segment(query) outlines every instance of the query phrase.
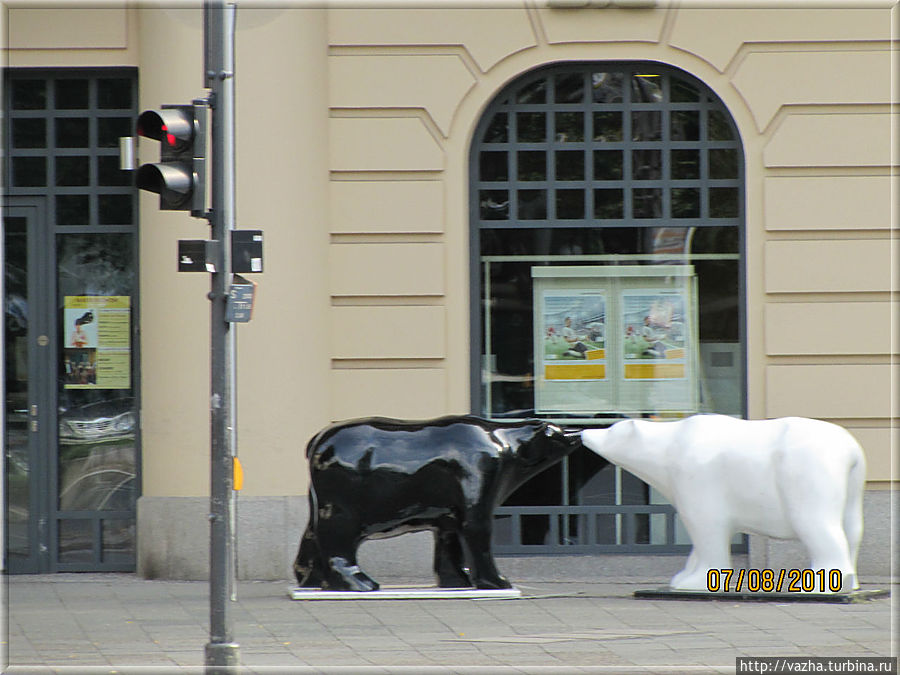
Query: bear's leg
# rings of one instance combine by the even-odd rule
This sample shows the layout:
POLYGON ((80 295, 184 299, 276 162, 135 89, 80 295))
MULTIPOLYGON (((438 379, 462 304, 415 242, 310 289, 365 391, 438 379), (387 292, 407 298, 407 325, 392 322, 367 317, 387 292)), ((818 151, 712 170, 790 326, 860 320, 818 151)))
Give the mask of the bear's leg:
POLYGON ((472 586, 465 564, 465 555, 459 531, 458 524, 455 519, 443 518, 438 521, 438 526, 435 532, 434 569, 438 586, 442 588, 467 588, 472 586))
POLYGON ((832 570, 838 570, 841 575, 841 590, 847 591, 859 588, 855 567, 851 560, 848 542, 841 522, 835 518, 805 518, 806 525, 796 525, 798 537, 810 554, 810 568, 814 570, 824 570, 827 579, 826 590, 830 590, 831 574, 832 570))
POLYGON ((322 559, 326 568, 322 587, 330 590, 373 591, 378 589, 379 585, 361 570, 357 562, 357 549, 360 542, 361 525, 359 519, 348 514, 340 515, 329 513, 327 518, 319 516, 319 543, 322 559))
POLYGON ((470 571, 471 582, 474 587, 480 589, 507 589, 512 587, 511 583, 498 572, 491 550, 491 514, 478 513, 478 514, 469 513, 463 526, 462 535, 467 546, 472 560, 472 567, 470 571))
POLYGON ((863 533, 863 501, 865 466, 863 462, 851 469, 847 482, 847 495, 842 520, 842 525, 848 545, 848 558, 853 571, 849 585, 844 579, 844 588, 858 589, 859 585, 856 573, 859 548, 863 533))
POLYGON ((850 505, 845 509, 845 514, 843 527, 848 546, 848 553, 849 563, 853 571, 852 578, 848 580, 844 580, 844 588, 859 589, 858 578, 856 572, 859 548, 863 532, 863 523, 862 506, 861 501, 858 504, 850 505))
POLYGON ((302 587, 321 587, 324 577, 324 572, 320 550, 315 532, 310 522, 301 540, 298 552, 293 567, 298 584, 302 587))
POLYGON ((684 569, 672 578, 669 586, 674 589, 708 591, 708 574, 711 569, 731 569, 730 541, 733 533, 726 524, 710 518, 697 517, 687 518, 683 512, 682 517, 692 542, 693 547, 684 569))
POLYGON ((855 566, 851 554, 851 546, 845 531, 845 520, 844 505, 848 496, 842 493, 843 484, 824 473, 810 476, 810 483, 806 485, 804 490, 784 489, 785 512, 797 537, 806 548, 810 556, 810 568, 814 570, 824 570, 827 579, 833 569, 841 572, 841 588, 845 591, 858 588, 858 583, 855 566))
POLYGON ((329 559, 328 588, 334 590, 342 590, 362 592, 374 591, 379 589, 379 584, 363 572, 356 562, 355 555, 352 561, 338 555, 329 559))
POLYGON ((670 588, 678 588, 682 580, 693 575, 697 567, 697 557, 693 546, 684 566, 681 571, 674 576, 670 581, 670 588))

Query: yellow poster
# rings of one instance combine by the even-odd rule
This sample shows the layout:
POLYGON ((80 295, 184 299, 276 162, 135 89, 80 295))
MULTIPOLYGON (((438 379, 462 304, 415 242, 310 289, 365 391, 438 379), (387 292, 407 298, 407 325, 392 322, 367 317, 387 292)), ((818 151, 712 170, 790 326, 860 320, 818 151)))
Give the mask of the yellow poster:
POLYGON ((131 357, 130 341, 131 321, 130 296, 65 296, 63 314, 64 387, 68 389, 130 389, 131 357))

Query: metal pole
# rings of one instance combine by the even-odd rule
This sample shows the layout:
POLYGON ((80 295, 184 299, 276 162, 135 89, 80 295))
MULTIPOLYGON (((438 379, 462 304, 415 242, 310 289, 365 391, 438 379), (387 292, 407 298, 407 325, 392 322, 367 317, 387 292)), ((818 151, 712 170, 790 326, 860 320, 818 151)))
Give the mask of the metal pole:
POLYGON ((235 4, 216 1, 204 3, 206 82, 210 90, 211 126, 211 208, 210 213, 211 239, 218 242, 219 259, 211 276, 211 388, 210 409, 211 431, 210 554, 210 640, 205 649, 206 675, 234 675, 239 663, 239 645, 233 640, 233 624, 227 609, 232 596, 234 573, 233 519, 234 498, 233 469, 236 441, 234 394, 235 330, 225 317, 229 278, 231 273, 230 234, 235 225, 234 58, 235 4))

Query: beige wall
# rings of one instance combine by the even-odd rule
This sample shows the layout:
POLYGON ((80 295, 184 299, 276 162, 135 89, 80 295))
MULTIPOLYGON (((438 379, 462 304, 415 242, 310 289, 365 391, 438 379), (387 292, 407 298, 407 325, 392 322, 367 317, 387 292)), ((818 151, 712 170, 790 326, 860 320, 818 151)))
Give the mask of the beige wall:
POLYGON ((9 50, 6 66, 49 67, 69 66, 78 67, 137 65, 136 42, 137 24, 132 13, 123 8, 110 5, 91 8, 69 8, 62 11, 57 8, 44 8, 28 2, 2 3, 8 17, 8 31, 4 34, 9 50))
MULTIPOLYGON (((307 439, 330 420, 330 347, 328 239, 328 158, 326 56, 324 11, 255 10, 239 16, 236 43, 237 228, 264 230, 265 274, 255 277, 259 284, 252 322, 237 326, 238 448, 245 475, 243 496, 306 494, 307 480, 304 450, 307 439)), ((144 453, 144 494, 151 496, 207 495, 209 479, 209 304, 205 297, 210 285, 207 274, 179 274, 174 270, 177 239, 209 236, 206 222, 180 213, 159 213, 152 194, 142 198, 141 226, 143 304, 142 308, 144 453)), ((201 13, 199 9, 140 9, 141 99, 143 107, 189 100, 203 94, 201 13), (195 64, 185 72, 149 66, 160 61, 195 64), (158 36, 171 36, 166 44, 158 36)))
MULTIPOLYGON (((140 196, 141 299, 143 495, 199 495, 208 492, 209 458, 209 376, 208 279, 205 274, 178 274, 175 270, 177 239, 205 239, 208 235, 207 223, 180 212, 159 212, 157 196, 143 191, 140 196)), ((204 93, 202 70, 177 67, 179 62, 202 63, 201 11, 184 9, 141 10, 131 13, 138 27, 139 98, 141 108, 156 108, 163 104, 188 102, 204 93), (156 62, 164 67, 151 67, 156 62)), ((142 140, 139 150, 141 162, 157 161, 158 143, 142 140)))
MULTIPOLYGON (((329 420, 376 414, 415 418, 469 410, 469 323, 468 155, 472 134, 483 110, 504 85, 535 66, 563 60, 654 60, 680 67, 707 83, 729 107, 745 144, 749 407, 752 418, 796 414, 831 419, 849 427, 866 446, 871 481, 890 480, 891 360, 899 351, 890 316, 897 275, 891 276, 891 207, 889 2, 838 9, 580 8, 402 9, 353 9, 240 9, 237 44, 238 226, 265 230, 265 260, 253 322, 239 327, 239 441, 248 495, 297 495, 306 493, 305 441, 329 420), (414 323, 428 340, 398 332, 414 323)), ((205 221, 157 210, 154 196, 141 196, 144 493, 153 496, 199 496, 208 493, 208 278, 175 272, 176 240, 207 236, 205 221)), ((139 9, 43 10, 25 7, 10 10, 10 65, 139 65, 141 107, 188 101, 202 94, 200 10, 143 6, 139 9)), ((145 162, 157 151, 149 144, 141 149, 145 162)))
POLYGON ((891 236, 889 4, 839 9, 618 9, 612 8, 413 11, 391 9, 337 10, 329 12, 332 133, 350 140, 332 155, 332 213, 351 195, 382 194, 374 226, 366 212, 348 213, 332 226, 332 287, 333 323, 343 327, 354 322, 368 338, 363 353, 333 352, 334 418, 375 411, 409 417, 468 408, 468 332, 467 163, 472 131, 483 109, 503 85, 533 67, 560 60, 646 59, 670 63, 698 76, 724 100, 740 129, 747 163, 747 255, 749 406, 752 417, 798 414, 832 419, 849 427, 868 448, 870 480, 890 480, 891 357, 899 348, 891 339, 891 236), (446 336, 426 354, 412 350, 398 358, 396 339, 376 326, 396 313, 399 305, 413 313, 425 334, 446 336), (429 217, 425 234, 419 213, 410 209, 389 218, 380 209, 397 209, 393 195, 402 181, 409 199, 444 207, 442 224, 429 217), (431 259, 439 246, 443 259, 420 276, 408 252, 419 249, 431 259), (370 262, 356 290, 347 292, 361 258, 370 262), (397 264, 410 274, 406 292, 397 279, 397 264), (444 274, 443 292, 435 275, 444 274), (441 82, 437 90, 423 83, 441 82))

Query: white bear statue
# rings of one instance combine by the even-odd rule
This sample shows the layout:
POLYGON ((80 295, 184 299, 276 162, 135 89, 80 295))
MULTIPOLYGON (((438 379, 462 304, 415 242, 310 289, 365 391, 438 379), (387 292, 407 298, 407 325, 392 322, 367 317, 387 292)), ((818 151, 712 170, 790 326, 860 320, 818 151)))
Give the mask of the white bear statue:
POLYGON ((755 421, 741 420, 726 416, 701 414, 675 421, 623 420, 606 429, 583 430, 582 442, 588 448, 658 489, 676 509, 694 545, 684 568, 669 581, 672 590, 708 591, 708 571, 731 568, 730 542, 736 532, 753 533, 780 539, 797 539, 808 549, 812 570, 840 571, 843 591, 858 588, 856 565, 863 528, 862 501, 866 468, 862 449, 847 430, 824 421, 795 417, 755 421))

